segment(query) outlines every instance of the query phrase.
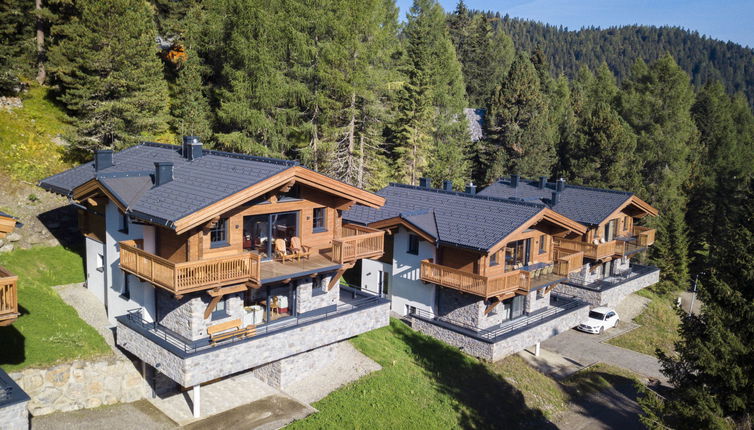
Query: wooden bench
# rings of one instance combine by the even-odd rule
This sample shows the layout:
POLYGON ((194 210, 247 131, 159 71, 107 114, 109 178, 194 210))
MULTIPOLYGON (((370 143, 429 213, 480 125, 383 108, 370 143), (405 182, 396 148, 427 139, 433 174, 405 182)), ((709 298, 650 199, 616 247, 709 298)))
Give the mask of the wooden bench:
POLYGON ((241 319, 236 319, 211 326, 207 328, 207 332, 209 335, 211 344, 214 345, 218 342, 237 337, 253 337, 256 333, 256 325, 250 325, 245 328, 241 328, 241 319))

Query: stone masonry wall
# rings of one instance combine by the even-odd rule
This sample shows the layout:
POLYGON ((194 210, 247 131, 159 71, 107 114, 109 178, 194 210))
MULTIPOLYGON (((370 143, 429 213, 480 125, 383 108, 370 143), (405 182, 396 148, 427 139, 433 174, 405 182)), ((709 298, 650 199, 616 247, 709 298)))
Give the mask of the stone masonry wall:
POLYGON ((554 290, 561 294, 575 296, 585 301, 593 306, 606 306, 615 307, 627 296, 642 289, 659 282, 659 271, 655 271, 603 291, 596 291, 568 284, 559 284, 554 290))
POLYGON ((483 300, 476 296, 455 291, 445 288, 438 288, 439 299, 439 303, 437 315, 461 323, 474 327, 479 327, 480 321, 480 316, 483 312, 483 308, 480 310, 483 305, 483 300))
POLYGON ((243 318, 244 313, 243 306, 243 299, 240 294, 226 295, 226 307, 227 317, 213 320, 212 316, 205 320, 204 314, 211 298, 208 294, 196 293, 185 296, 179 300, 169 293, 157 288, 157 314, 161 316, 159 323, 170 330, 189 340, 195 340, 207 337, 207 327, 235 319, 243 318))
POLYGON ((29 412, 36 416, 49 414, 55 412, 64 412, 87 408, 91 408, 123 402, 131 402, 145 397, 150 391, 148 385, 133 362, 123 357, 113 358, 96 361, 77 361, 57 365, 47 368, 32 368, 9 374, 31 398, 28 404, 29 412))
POLYGON ((312 290, 313 283, 311 278, 305 278, 299 281, 296 293, 296 310, 298 314, 307 312, 329 306, 336 305, 340 294, 340 287, 338 282, 330 291, 326 291, 327 286, 331 280, 331 276, 326 276, 322 278, 320 285, 323 287, 317 291, 312 290))
POLYGON ((0 406, 0 423, 2 423, 1 429, 5 430, 29 430, 29 413, 27 409, 28 402, 20 402, 9 406, 0 406))
POLYGON ((534 325, 527 329, 507 337, 495 343, 488 343, 441 326, 416 318, 412 318, 412 327, 416 330, 449 344, 457 347, 467 354, 489 361, 496 361, 563 332, 575 326, 588 315, 588 305, 541 324, 534 325))
POLYGON ((118 344, 128 350, 183 386, 188 387, 224 376, 236 373, 343 340, 374 329, 386 326, 389 321, 389 308, 390 304, 386 302, 379 305, 265 336, 237 343, 227 347, 220 347, 182 359, 147 339, 138 333, 119 323, 117 330, 118 344))
POLYGON ((540 290, 531 292, 526 296, 525 301, 525 312, 530 313, 543 309, 548 307, 550 303, 550 296, 551 292, 544 292, 544 288, 540 290), (542 297, 539 297, 540 293, 542 293, 542 297))
POLYGON ((293 383, 325 367, 331 362, 331 358, 334 353, 336 344, 332 344, 326 346, 295 355, 257 368, 253 370, 254 375, 276 389, 285 389, 293 383))

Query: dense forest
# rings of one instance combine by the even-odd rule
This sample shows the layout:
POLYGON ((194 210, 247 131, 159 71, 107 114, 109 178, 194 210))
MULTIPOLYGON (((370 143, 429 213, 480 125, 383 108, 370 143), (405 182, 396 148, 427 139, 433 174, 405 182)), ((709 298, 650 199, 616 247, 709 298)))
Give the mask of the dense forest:
POLYGON ((686 288, 699 275, 706 312, 685 319, 677 356, 665 357, 666 371, 677 389, 665 402, 647 396, 648 424, 663 422, 675 428, 724 428, 747 425, 754 410, 754 283, 752 202, 754 197, 754 117, 746 94, 751 97, 752 51, 733 44, 724 44, 678 29, 633 27, 575 32, 468 10, 462 2, 449 14, 434 0, 416 0, 401 23, 394 0, 214 0, 109 0, 8 0, 0 8, 0 92, 13 95, 35 81, 50 88, 56 102, 73 118, 74 131, 65 137, 68 157, 82 162, 98 147, 120 149, 146 139, 178 142, 181 135, 198 135, 210 147, 252 154, 297 159, 316 170, 361 187, 376 190, 393 181, 416 184, 421 176, 432 177, 435 185, 449 178, 459 190, 470 180, 483 185, 502 175, 564 177, 570 183, 634 191, 661 210, 661 216, 647 222, 659 232, 649 258, 662 269, 663 281, 655 287, 660 292, 686 288), (485 109, 484 138, 472 143, 463 110, 469 106, 485 109))
POLYGON ((486 16, 494 22, 496 26, 511 37, 517 49, 527 51, 540 49, 545 53, 553 73, 566 75, 571 78, 575 77, 582 65, 594 69, 605 61, 620 82, 629 75, 634 62, 639 59, 649 62, 656 60, 666 53, 671 54, 680 67, 689 74, 695 87, 700 87, 711 81, 721 81, 730 93, 742 92, 747 95, 750 103, 754 105, 754 50, 732 42, 724 42, 709 38, 696 32, 676 27, 658 27, 637 25, 605 28, 592 27, 570 32, 567 28, 506 16, 500 17, 499 13, 487 12, 486 16))

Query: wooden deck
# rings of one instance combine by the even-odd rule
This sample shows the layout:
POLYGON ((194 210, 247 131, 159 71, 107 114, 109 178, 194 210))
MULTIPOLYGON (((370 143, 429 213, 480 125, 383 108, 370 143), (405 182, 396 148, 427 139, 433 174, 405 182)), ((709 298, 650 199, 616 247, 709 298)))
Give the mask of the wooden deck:
POLYGON ((277 261, 265 261, 261 263, 261 279, 262 283, 271 282, 292 278, 303 273, 314 274, 325 268, 331 268, 335 266, 340 266, 340 264, 332 261, 326 253, 314 255, 306 259, 294 260, 289 260, 284 263, 277 261))
POLYGON ((528 277, 524 271, 518 270, 504 273, 498 276, 490 277, 459 270, 433 263, 428 260, 422 260, 420 270, 421 281, 433 283, 445 287, 487 298, 494 297, 519 290, 528 290, 528 277))
POLYGON ((19 315, 18 308, 17 277, 7 270, 0 266, 0 326, 7 326, 16 320, 19 315))

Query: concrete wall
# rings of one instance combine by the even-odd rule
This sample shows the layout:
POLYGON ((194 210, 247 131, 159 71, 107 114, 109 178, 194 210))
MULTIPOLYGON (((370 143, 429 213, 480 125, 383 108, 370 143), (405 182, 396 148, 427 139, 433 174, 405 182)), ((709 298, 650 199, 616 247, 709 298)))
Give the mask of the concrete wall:
POLYGON ((405 228, 401 227, 394 235, 393 264, 391 270, 392 275, 389 287, 389 297, 392 302, 392 310, 401 315, 406 315, 408 306, 435 313, 435 285, 423 283, 420 279, 420 262, 425 259, 435 258, 435 246, 420 239, 418 256, 407 253, 410 233, 405 228))
POLYGON ((44 415, 56 412, 64 412, 124 402, 131 402, 145 397, 150 391, 138 368, 129 360, 123 357, 115 357, 98 361, 87 361, 79 360, 46 368, 32 368, 9 374, 31 398, 28 404, 28 410, 35 416, 44 415))
POLYGON ((615 307, 627 296, 642 289, 659 282, 659 270, 647 274, 602 291, 597 291, 586 288, 568 284, 559 284, 555 289, 556 292, 566 295, 574 296, 579 298, 594 306, 606 306, 615 307))
POLYGON ((563 332, 577 325, 588 316, 588 306, 584 306, 578 309, 565 313, 561 316, 529 327, 524 330, 518 331, 495 343, 486 342, 453 330, 416 318, 412 318, 412 327, 421 332, 449 344, 457 347, 467 354, 489 361, 496 361, 563 332))
POLYGON ((256 367, 346 339, 387 325, 389 320, 389 303, 384 303, 377 306, 366 308, 288 330, 214 349, 182 359, 119 322, 117 328, 117 340, 118 344, 183 386, 187 387, 256 367))
POLYGON ((392 263, 388 264, 377 260, 367 259, 362 259, 361 278, 360 285, 363 290, 370 292, 377 295, 381 292, 379 290, 381 273, 387 273, 388 283, 388 290, 392 285, 392 263))
POLYGON ((28 401, 24 401, 7 406, 0 406, 0 421, 3 430, 25 430, 29 429, 29 413, 27 409, 28 401))
POLYGON ((208 337, 207 328, 213 325, 244 317, 243 300, 242 294, 225 295, 227 317, 223 318, 213 319, 212 315, 205 320, 204 313, 211 300, 210 296, 205 293, 195 293, 189 294, 178 300, 172 294, 160 289, 157 293, 157 313, 159 317, 159 324, 188 340, 196 340, 208 337))

